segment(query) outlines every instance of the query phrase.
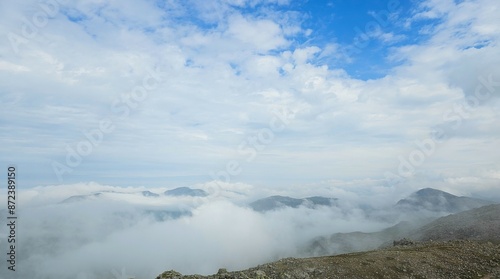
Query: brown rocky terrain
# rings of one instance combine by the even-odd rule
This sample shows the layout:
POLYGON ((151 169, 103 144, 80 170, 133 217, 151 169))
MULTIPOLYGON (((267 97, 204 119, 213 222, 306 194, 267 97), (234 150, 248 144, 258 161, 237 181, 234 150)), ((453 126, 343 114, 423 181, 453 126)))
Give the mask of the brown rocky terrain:
POLYGON ((299 259, 289 258, 242 271, 228 272, 222 268, 217 274, 208 276, 194 275, 184 276, 174 271, 166 271, 155 279, 240 279, 249 278, 272 279, 285 278, 289 279, 320 278, 435 278, 480 278, 485 279, 500 278, 500 245, 489 242, 483 242, 463 240, 458 241, 417 243, 412 245, 398 246, 372 251, 323 257, 299 259))

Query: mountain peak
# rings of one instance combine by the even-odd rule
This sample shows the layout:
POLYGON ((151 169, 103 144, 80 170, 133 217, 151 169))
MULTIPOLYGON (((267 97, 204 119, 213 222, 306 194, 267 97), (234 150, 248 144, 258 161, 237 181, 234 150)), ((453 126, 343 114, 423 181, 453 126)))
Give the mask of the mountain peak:
POLYGON ((485 205, 492 204, 492 202, 468 197, 459 197, 443 191, 431 188, 425 188, 413 193, 407 197, 397 202, 396 206, 406 211, 414 211, 425 210, 437 212, 442 212, 455 213, 474 208, 480 207, 485 205))
POLYGON ((154 193, 150 191, 146 190, 147 191, 142 191, 141 194, 146 197, 159 197, 159 194, 154 193))
POLYGON ((94 193, 85 195, 79 195, 71 196, 67 198, 60 202, 61 203, 67 203, 78 202, 96 199, 97 198, 101 196, 103 194, 100 192, 96 192, 98 193, 94 193))
POLYGON ((188 187, 179 187, 177 188, 165 191, 164 194, 168 196, 187 196, 198 197, 202 197, 209 196, 207 192, 201 189, 192 189, 188 187))
POLYGON ((447 192, 432 188, 424 188, 417 191, 412 194, 413 195, 421 197, 441 196, 454 197, 458 197, 447 192))

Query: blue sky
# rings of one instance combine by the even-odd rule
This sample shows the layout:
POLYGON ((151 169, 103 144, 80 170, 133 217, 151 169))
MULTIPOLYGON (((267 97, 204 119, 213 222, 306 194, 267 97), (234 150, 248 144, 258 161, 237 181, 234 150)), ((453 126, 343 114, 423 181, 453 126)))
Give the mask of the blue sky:
POLYGON ((400 19, 409 14, 413 7, 407 2, 395 1, 391 2, 385 1, 332 1, 328 3, 312 2, 298 6, 310 17, 304 24, 313 30, 313 35, 309 43, 326 46, 333 44, 339 44, 346 48, 346 53, 352 55, 348 61, 339 61, 339 59, 329 59, 325 57, 324 62, 334 67, 342 67, 352 76, 363 79, 379 78, 385 75, 392 64, 387 60, 388 47, 392 45, 403 45, 408 38, 407 34, 411 32, 411 28, 406 29, 401 26, 400 19), (381 33, 393 33, 401 38, 389 44, 381 42, 374 35, 370 34, 374 25, 381 33), (393 6, 389 9, 389 2, 393 6), (370 36, 365 39, 364 35, 370 36))
POLYGON ((219 179, 226 183, 245 183, 260 187, 291 187, 343 181, 388 187, 407 187, 425 184, 447 189, 461 189, 465 191, 491 191, 500 179, 498 111, 499 37, 498 3, 492 0, 350 1, 227 0, 201 1, 54 1, 1 2, 0 7, 0 31, 4 39, 0 45, 1 154, 2 165, 16 164, 26 187, 77 183, 90 181, 118 186, 187 186, 219 179), (396 175, 398 183, 387 179, 396 175))

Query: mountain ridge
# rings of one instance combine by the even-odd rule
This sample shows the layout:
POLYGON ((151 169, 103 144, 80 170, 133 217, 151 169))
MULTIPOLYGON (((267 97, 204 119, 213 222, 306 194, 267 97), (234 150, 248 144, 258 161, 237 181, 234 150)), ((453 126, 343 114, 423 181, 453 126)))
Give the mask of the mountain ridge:
POLYGON ((303 198, 294 198, 286 196, 276 195, 271 196, 257 200, 249 204, 249 207, 258 212, 265 212, 279 209, 288 207, 293 208, 297 208, 301 206, 306 206, 312 208, 319 206, 334 206, 337 202, 337 198, 330 198, 319 196, 315 196, 303 198))
POLYGON ((431 188, 423 188, 398 201, 395 206, 398 210, 409 211, 418 211, 425 210, 433 212, 442 212, 455 213, 495 203, 495 202, 474 198, 462 196, 457 196, 444 191, 431 188))
POLYGON ((170 196, 183 196, 200 197, 204 197, 209 196, 207 192, 201 189, 194 189, 187 187, 179 187, 174 189, 166 190, 163 195, 170 196))

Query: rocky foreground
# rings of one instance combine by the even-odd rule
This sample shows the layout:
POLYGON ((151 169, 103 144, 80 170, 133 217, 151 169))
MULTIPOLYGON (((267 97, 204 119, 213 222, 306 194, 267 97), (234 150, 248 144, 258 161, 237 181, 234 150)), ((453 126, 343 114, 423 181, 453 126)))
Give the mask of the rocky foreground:
POLYGON ((217 274, 208 276, 194 275, 188 275, 184 276, 174 271, 168 271, 161 274, 155 279, 199 279, 203 278, 212 279, 274 278, 300 279, 309 278, 439 278, 480 278, 487 279, 500 278, 500 244, 494 244, 490 242, 462 241, 434 242, 427 242, 393 247, 374 251, 346 254, 334 256, 301 259, 289 258, 242 271, 228 272, 221 268, 217 274))

